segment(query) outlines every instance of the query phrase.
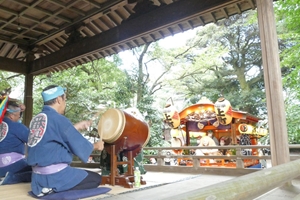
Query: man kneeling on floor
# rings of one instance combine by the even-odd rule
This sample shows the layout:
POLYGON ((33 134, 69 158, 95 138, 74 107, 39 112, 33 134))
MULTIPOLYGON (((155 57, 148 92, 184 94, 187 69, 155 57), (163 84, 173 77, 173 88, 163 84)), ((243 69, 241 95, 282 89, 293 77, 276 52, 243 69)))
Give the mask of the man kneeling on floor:
POLYGON ((56 85, 52 85, 45 88, 42 93, 44 104, 42 112, 35 116, 30 123, 30 132, 28 142, 28 164, 31 165, 33 170, 31 186, 32 192, 35 196, 39 197, 47 195, 53 192, 59 192, 73 190, 82 190, 96 188, 101 184, 101 176, 97 173, 76 168, 71 167, 70 164, 72 162, 73 154, 79 157, 85 164, 93 150, 103 150, 104 146, 102 140, 93 144, 83 137, 78 130, 87 129, 90 125, 91 121, 83 121, 74 125, 64 116, 66 105, 66 89, 56 85))
POLYGON ((27 163, 25 156, 25 143, 27 143, 29 133, 29 129, 24 125, 20 121, 22 116, 22 112, 25 110, 25 106, 23 104, 19 104, 15 101, 8 100, 6 109, 3 121, 0 124, 0 185, 14 184, 22 182, 31 182, 31 167, 27 163))

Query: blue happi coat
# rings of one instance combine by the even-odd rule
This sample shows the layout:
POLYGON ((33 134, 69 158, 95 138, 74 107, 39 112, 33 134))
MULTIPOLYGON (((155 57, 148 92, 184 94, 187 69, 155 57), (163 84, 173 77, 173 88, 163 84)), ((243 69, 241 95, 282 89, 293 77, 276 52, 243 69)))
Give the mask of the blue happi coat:
MULTIPOLYGON (((28 138, 29 130, 24 124, 17 122, 15 122, 6 117, 5 117, 0 125, 0 154, 11 153, 13 152, 18 153, 24 155, 25 151, 25 143, 27 143, 28 138)), ((20 170, 26 166, 26 162, 25 159, 23 159, 15 163, 5 167, 0 167, 0 177, 5 176, 6 172, 10 171, 11 172, 16 172, 20 170)))
MULTIPOLYGON (((28 140, 28 164, 32 166, 38 166, 43 167, 55 164, 64 163, 70 164, 72 162, 73 154, 79 157, 83 162, 87 162, 88 158, 93 150, 93 144, 83 137, 81 133, 77 131, 68 118, 58 113, 52 108, 49 106, 44 106, 42 112, 33 118, 30 124, 30 134, 28 140)), ((68 167, 56 173, 47 175, 33 173, 31 185, 32 191, 35 195, 39 195, 43 188, 51 188, 56 192, 64 191, 72 188, 81 182, 87 175, 86 171, 68 166, 68 167)))

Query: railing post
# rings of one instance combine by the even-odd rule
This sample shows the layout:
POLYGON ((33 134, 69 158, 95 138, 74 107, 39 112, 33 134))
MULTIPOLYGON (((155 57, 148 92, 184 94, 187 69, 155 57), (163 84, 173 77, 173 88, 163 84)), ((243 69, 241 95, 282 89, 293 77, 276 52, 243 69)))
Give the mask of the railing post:
POLYGON ((244 162, 243 161, 239 156, 243 155, 242 154, 242 149, 237 147, 236 150, 236 157, 237 155, 236 164, 236 168, 244 168, 244 162))
POLYGON ((193 167, 194 169, 198 169, 200 166, 200 160, 197 158, 193 158, 193 167))
POLYGON ((159 166, 163 165, 163 159, 161 158, 162 154, 162 149, 159 149, 158 152, 158 156, 159 156, 157 160, 157 165, 159 166))

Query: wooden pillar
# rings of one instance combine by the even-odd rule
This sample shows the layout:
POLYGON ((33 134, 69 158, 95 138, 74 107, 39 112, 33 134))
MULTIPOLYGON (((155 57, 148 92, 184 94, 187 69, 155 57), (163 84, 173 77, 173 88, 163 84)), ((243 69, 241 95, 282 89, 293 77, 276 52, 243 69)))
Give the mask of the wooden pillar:
POLYGON ((236 131, 236 119, 234 119, 231 123, 231 131, 232 143, 233 145, 237 145, 237 139, 236 134, 237 136, 236 131))
POLYGON ((33 75, 29 74, 26 74, 25 77, 25 88, 24 103, 26 107, 26 109, 24 113, 24 116, 23 123, 28 127, 32 118, 33 114, 33 99, 32 95, 33 91, 33 75))
POLYGON ((259 25, 261 42, 262 51, 262 55, 264 74, 264 78, 266 94, 268 115, 269 132, 270 136, 271 157, 273 166, 285 163, 290 161, 288 143, 287 127, 286 122, 283 94, 282 89, 283 91, 281 76, 280 62, 279 59, 278 42, 274 15, 273 0, 257 0, 258 21, 259 25))
POLYGON ((186 121, 186 139, 185 143, 186 141, 186 146, 190 146, 190 136, 188 123, 186 121))

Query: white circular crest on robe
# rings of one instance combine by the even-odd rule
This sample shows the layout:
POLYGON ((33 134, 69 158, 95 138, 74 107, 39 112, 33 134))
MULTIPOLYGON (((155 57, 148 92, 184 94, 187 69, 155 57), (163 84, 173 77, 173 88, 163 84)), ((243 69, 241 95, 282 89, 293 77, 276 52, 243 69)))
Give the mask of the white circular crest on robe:
POLYGON ((9 165, 11 162, 11 156, 4 156, 1 161, 2 161, 2 164, 5 165, 9 165))
POLYGON ((9 130, 9 128, 6 122, 2 122, 0 125, 0 142, 4 140, 6 137, 9 130))
POLYGON ((41 113, 32 119, 29 128, 30 128, 30 132, 28 140, 28 145, 29 147, 33 147, 37 145, 42 139, 46 131, 47 123, 47 115, 43 113, 41 113))

